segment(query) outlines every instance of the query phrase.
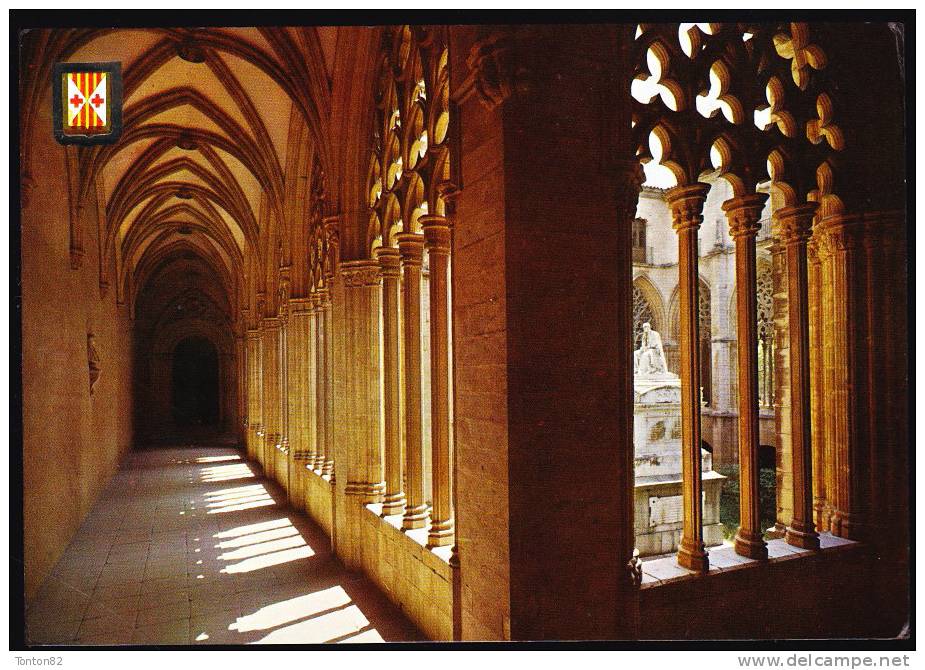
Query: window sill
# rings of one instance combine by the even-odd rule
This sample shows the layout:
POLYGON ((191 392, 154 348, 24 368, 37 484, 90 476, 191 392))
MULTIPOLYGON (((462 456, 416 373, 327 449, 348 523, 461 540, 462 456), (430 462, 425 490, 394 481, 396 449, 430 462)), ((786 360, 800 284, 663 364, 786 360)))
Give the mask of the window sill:
POLYGON ((688 570, 678 565, 676 555, 642 561, 643 578, 640 588, 644 590, 668 585, 705 579, 715 575, 758 568, 762 566, 772 565, 794 560, 817 557, 859 548, 859 543, 821 532, 820 537, 821 548, 818 552, 791 546, 782 539, 768 540, 768 561, 750 559, 736 554, 733 547, 729 545, 709 549, 710 570, 706 573, 700 573, 688 570))
POLYGON ((421 547, 424 553, 438 559, 448 566, 452 552, 452 546, 432 547, 427 547, 428 533, 427 527, 415 529, 403 529, 402 524, 403 514, 382 516, 382 503, 369 503, 364 508, 377 517, 379 521, 388 525, 421 547))
POLYGON ((330 483, 332 477, 328 474, 321 474, 320 470, 314 469, 306 464, 305 468, 307 471, 329 483, 330 483))

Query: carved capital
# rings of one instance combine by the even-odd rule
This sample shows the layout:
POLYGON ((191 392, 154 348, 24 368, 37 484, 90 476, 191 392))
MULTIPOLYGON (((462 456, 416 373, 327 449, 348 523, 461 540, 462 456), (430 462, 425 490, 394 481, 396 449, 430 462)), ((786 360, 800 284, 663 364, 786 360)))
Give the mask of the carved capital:
POLYGON ((446 180, 439 183, 436 188, 439 195, 447 204, 455 202, 461 193, 461 190, 453 181, 446 180))
POLYGON ((629 161, 614 161, 613 165, 616 195, 616 205, 622 219, 634 217, 638 204, 638 199, 645 177, 642 165, 636 160, 629 161))
POLYGON ((530 89, 526 69, 516 65, 513 53, 513 40, 510 31, 499 30, 473 44, 467 59, 467 64, 471 71, 472 85, 480 100, 487 108, 493 109, 502 104, 516 93, 527 93, 530 89))
POLYGON ((779 236, 785 244, 795 244, 806 243, 812 234, 812 221, 819 203, 809 202, 799 205, 781 208, 774 212, 773 217, 777 223, 779 236))
POLYGON ((401 257, 402 266, 419 266, 422 264, 424 236, 416 233, 402 233, 397 235, 397 239, 401 257))
POLYGON ((676 231, 687 229, 699 229, 703 219, 703 206, 710 188, 708 184, 698 183, 689 185, 673 187, 666 192, 666 199, 672 214, 673 226, 676 231))
POLYGON ((450 250, 451 232, 450 223, 446 217, 439 215, 424 215, 418 220, 420 221, 426 245, 429 253, 439 253, 448 254, 450 250))
POLYGON ((373 286, 379 284, 379 264, 371 260, 348 261, 341 264, 341 273, 345 287, 354 287, 373 286))
POLYGON ((400 253, 397 248, 389 247, 379 247, 376 251, 376 257, 380 265, 380 275, 384 277, 400 278, 400 253))
POLYGON ((759 221, 769 195, 765 193, 755 193, 730 199, 723 203, 722 208, 726 213, 729 225, 730 234, 733 238, 746 237, 756 237, 761 228, 759 221))
POLYGON ((309 312, 313 309, 313 301, 311 297, 299 297, 297 298, 290 298, 288 302, 290 314, 294 315, 309 312))

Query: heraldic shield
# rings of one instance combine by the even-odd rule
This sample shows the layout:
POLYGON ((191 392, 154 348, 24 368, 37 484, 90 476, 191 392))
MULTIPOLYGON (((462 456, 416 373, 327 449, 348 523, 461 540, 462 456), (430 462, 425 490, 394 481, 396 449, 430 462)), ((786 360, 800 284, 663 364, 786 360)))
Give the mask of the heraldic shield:
POLYGON ((53 109, 55 138, 62 144, 82 144, 86 145, 115 143, 122 133, 122 83, 120 62, 104 62, 100 63, 56 63, 53 72, 53 109))

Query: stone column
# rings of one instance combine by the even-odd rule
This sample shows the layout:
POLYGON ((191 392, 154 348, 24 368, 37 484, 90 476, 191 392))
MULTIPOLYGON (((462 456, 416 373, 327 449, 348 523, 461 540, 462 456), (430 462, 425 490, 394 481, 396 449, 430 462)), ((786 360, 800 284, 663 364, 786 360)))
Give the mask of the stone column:
POLYGON ((702 210, 710 186, 700 183, 686 186, 678 186, 668 190, 667 197, 679 243, 679 271, 680 325, 679 334, 682 404, 682 466, 684 518, 682 535, 678 553, 678 563, 687 569, 706 572, 710 566, 703 539, 702 492, 700 353, 699 312, 699 284, 698 231, 703 219, 702 210))
POLYGON ((323 332, 323 364, 322 371, 324 387, 321 399, 324 406, 323 428, 324 444, 324 459, 320 474, 334 478, 334 467, 333 420, 334 416, 333 401, 334 396, 333 387, 334 353, 333 321, 331 295, 330 290, 325 290, 320 293, 321 302, 319 315, 323 332))
POLYGON ((401 258, 402 280, 403 333, 404 369, 406 488, 407 497, 403 525, 405 529, 422 528, 427 524, 428 511, 424 496, 423 481, 423 451, 421 419, 421 270, 423 251, 423 235, 411 233, 398 234, 398 240, 401 258))
POLYGON ((810 237, 813 218, 817 203, 806 204, 782 208, 773 213, 779 224, 783 243, 786 249, 788 293, 791 406, 790 410, 793 469, 793 517, 784 538, 789 544, 808 549, 819 549, 819 539, 813 523, 812 475, 810 407, 807 242, 810 237))
POLYGON ((405 497, 403 487, 404 469, 401 433, 401 400, 399 311, 400 291, 400 255, 397 249, 390 247, 381 247, 376 250, 382 281, 383 402, 384 410, 383 415, 386 489, 384 497, 382 514, 386 516, 404 513, 405 497))
POLYGON ((263 319, 263 361, 264 417, 265 421, 264 438, 264 459, 263 463, 265 475, 269 478, 275 478, 277 455, 277 447, 280 438, 279 415, 279 375, 278 368, 279 338, 279 320, 274 317, 268 317, 263 319))
POLYGON ((306 396, 305 401, 306 406, 305 445, 305 459, 304 468, 309 469, 314 469, 316 465, 320 448, 318 437, 317 378, 317 331, 316 324, 317 320, 315 295, 313 293, 305 299, 305 357, 304 361, 305 371, 306 396))
POLYGON ((454 524, 451 495, 450 449, 449 380, 449 277, 450 229, 448 220, 444 216, 428 215, 420 218, 428 252, 430 275, 430 333, 432 469, 433 503, 428 541, 428 546, 444 546, 453 544, 454 524))
POLYGON ((824 417, 825 385, 823 307, 824 289, 822 278, 822 265, 818 240, 815 234, 807 244, 808 264, 809 322, 811 385, 811 424, 812 446, 814 523, 818 532, 828 528, 826 492, 827 467, 825 457, 825 421, 824 417))
POLYGON ((257 460, 261 451, 258 446, 260 438, 259 434, 262 429, 262 412, 261 383, 262 375, 260 369, 262 358, 260 348, 260 332, 256 329, 249 329, 246 334, 247 352, 247 396, 248 428, 247 455, 250 460, 257 460))
POLYGON ((792 514, 792 497, 793 476, 790 413, 791 400, 790 389, 790 368, 788 286, 786 267, 786 249, 782 242, 778 223, 773 219, 774 240, 770 249, 772 263, 774 342, 774 388, 776 476, 776 505, 774 526, 766 530, 766 535, 772 539, 782 538, 792 514))
POLYGON ((234 431, 239 442, 244 444, 247 450, 248 430, 248 411, 246 403, 247 393, 247 349, 246 336, 242 331, 235 335, 235 387, 234 410, 234 431))
POLYGON ((297 509, 304 507, 304 490, 303 486, 306 465, 312 457, 311 447, 314 441, 310 439, 313 420, 309 412, 309 385, 308 370, 310 353, 309 342, 312 303, 310 298, 291 298, 289 304, 289 320, 287 328, 288 374, 289 387, 288 398, 288 428, 290 455, 290 489, 289 494, 290 504, 297 509))
POLYGON ((314 426, 316 438, 316 454, 312 469, 320 475, 323 469, 326 458, 325 428, 326 420, 326 394, 331 390, 325 388, 325 366, 324 316, 321 293, 328 289, 320 289, 313 294, 314 318, 314 359, 316 410, 316 422, 314 426))
POLYGON ((835 331, 835 314, 836 308, 832 256, 835 248, 829 241, 828 236, 821 234, 816 239, 817 256, 820 262, 822 297, 820 313, 822 336, 822 375, 812 383, 831 391, 823 396, 821 408, 823 419, 820 433, 812 433, 814 443, 821 440, 824 460, 831 466, 825 468, 823 475, 823 486, 827 496, 820 516, 818 529, 832 531, 832 521, 838 494, 836 480, 837 473, 836 460, 836 443, 838 430, 837 411, 835 352, 838 335, 835 331))
MULTIPOLYGON (((344 310, 346 321, 343 336, 347 365, 345 384, 345 418, 348 428, 346 432, 346 449, 350 456, 344 494, 358 496, 363 504, 381 502, 385 487, 382 474, 382 453, 379 332, 379 263, 369 260, 346 261, 340 265, 344 288, 344 310)), ((325 307, 325 321, 328 321, 328 307, 325 307)), ((330 331, 325 333, 325 341, 329 339, 330 331)), ((328 443, 326 453, 330 453, 328 443)))
POLYGON ((278 454, 277 480, 288 493, 289 487, 289 400, 288 333, 289 327, 287 306, 284 304, 280 309, 279 317, 280 323, 278 354, 278 384, 280 391, 279 400, 280 422, 279 420, 280 434, 278 454))
POLYGON ((755 559, 767 559, 767 547, 762 537, 760 521, 758 454, 759 439, 758 406, 756 236, 760 229, 759 221, 768 194, 756 193, 729 200, 722 205, 729 221, 730 233, 735 242, 737 339, 738 343, 738 447, 740 470, 740 525, 735 538, 735 550, 738 554, 755 559))

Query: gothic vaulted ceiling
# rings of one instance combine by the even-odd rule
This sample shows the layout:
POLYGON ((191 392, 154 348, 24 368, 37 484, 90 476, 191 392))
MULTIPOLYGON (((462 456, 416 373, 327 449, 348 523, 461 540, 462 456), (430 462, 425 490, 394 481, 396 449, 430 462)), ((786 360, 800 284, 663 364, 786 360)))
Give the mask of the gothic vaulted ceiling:
POLYGON ((325 137, 337 28, 254 28, 67 30, 44 32, 31 47, 45 55, 43 62, 122 61, 124 133, 118 143, 109 146, 68 148, 79 178, 79 201, 86 203, 94 193, 101 219, 102 268, 115 264, 118 277, 111 277, 129 301, 148 276, 174 255, 194 253, 207 263, 233 296, 241 290, 237 283, 248 272, 247 249, 256 253, 255 267, 262 267, 265 254, 286 254, 266 227, 283 227, 293 203, 303 201, 313 160, 326 163, 325 137))

